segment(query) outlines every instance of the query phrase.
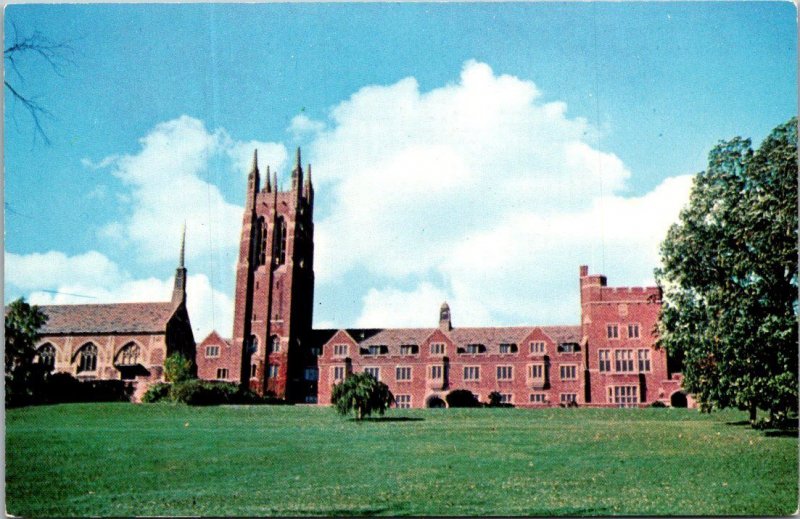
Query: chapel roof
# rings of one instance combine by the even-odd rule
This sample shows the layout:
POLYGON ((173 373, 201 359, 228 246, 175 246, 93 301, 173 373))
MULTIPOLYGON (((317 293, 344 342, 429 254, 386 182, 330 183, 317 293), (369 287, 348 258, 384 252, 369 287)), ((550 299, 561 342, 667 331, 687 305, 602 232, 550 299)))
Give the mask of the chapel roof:
POLYGON ((85 304, 71 305, 42 305, 38 308, 49 317, 39 331, 40 335, 71 334, 149 333, 165 332, 167 323, 174 313, 176 307, 170 302, 163 302, 151 303, 85 304))

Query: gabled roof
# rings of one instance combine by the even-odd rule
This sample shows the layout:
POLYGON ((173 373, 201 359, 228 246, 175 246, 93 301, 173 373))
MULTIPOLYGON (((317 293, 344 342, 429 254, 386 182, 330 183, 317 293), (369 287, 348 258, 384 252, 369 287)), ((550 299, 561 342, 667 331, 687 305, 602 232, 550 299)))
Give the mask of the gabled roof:
MULTIPOLYGON (((455 328, 444 333, 455 345, 460 347, 469 344, 483 344, 489 347, 503 343, 514 343, 519 344, 535 330, 540 330, 549 337, 557 344, 570 343, 579 343, 581 339, 581 326, 516 326, 514 327, 475 327, 455 328)), ((390 329, 372 329, 368 330, 352 329, 345 330, 355 341, 359 346, 380 345, 387 345, 391 354, 395 349, 404 344, 421 344, 439 328, 392 328, 390 329)), ((328 339, 332 338, 333 333, 325 334, 328 339)))
POLYGON ((38 308, 49 317, 46 323, 39 331, 40 335, 71 334, 147 333, 165 333, 167 323, 173 315, 176 308, 170 301, 161 303, 128 303, 106 304, 58 305, 43 305, 38 308))
POLYGON ((232 346, 232 338, 225 338, 220 335, 216 330, 212 330, 198 345, 198 346, 203 344, 207 342, 216 343, 223 343, 229 346, 232 346))

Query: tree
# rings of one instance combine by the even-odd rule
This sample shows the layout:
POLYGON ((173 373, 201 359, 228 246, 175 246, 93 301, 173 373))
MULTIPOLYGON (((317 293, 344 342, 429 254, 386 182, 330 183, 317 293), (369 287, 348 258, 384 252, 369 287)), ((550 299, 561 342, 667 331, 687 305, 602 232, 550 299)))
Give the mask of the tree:
POLYGON ((34 346, 39 337, 38 330, 47 322, 47 316, 36 306, 29 305, 21 297, 7 306, 5 312, 5 378, 6 404, 22 402, 29 397, 40 387, 46 375, 46 370, 41 366, 34 363, 36 353, 34 346))
POLYGON ((31 95, 24 93, 20 85, 25 79, 19 68, 20 62, 31 56, 37 57, 45 61, 56 74, 61 76, 63 67, 73 63, 72 58, 73 50, 68 43, 54 41, 36 30, 30 36, 20 37, 15 24, 12 23, 13 34, 10 38, 11 42, 4 50, 4 60, 10 73, 5 74, 4 87, 14 100, 20 103, 32 118, 34 126, 34 136, 39 136, 48 145, 50 141, 42 126, 42 118, 49 118, 53 115, 31 95))
POLYGON ((769 411, 771 422, 777 423, 798 409, 798 321, 797 119, 793 119, 773 130, 757 151, 753 151, 750 140, 738 137, 718 144, 709 155, 708 169, 695 177, 688 205, 682 210, 679 221, 670 228, 661 247, 662 267, 656 270, 656 278, 664 293, 659 329, 660 343, 670 355, 682 359, 685 389, 695 394, 704 410, 734 406, 749 411, 751 423, 755 426, 758 408, 769 411))
POLYGON ((167 357, 164 363, 164 370, 165 380, 169 382, 179 383, 194 378, 192 370, 192 361, 184 357, 181 353, 175 352, 167 357))
POLYGON ((355 411, 356 419, 360 420, 376 411, 382 415, 394 403, 394 398, 387 385, 374 378, 371 374, 365 372, 349 375, 344 381, 333 386, 331 397, 332 402, 338 413, 344 416, 355 411))

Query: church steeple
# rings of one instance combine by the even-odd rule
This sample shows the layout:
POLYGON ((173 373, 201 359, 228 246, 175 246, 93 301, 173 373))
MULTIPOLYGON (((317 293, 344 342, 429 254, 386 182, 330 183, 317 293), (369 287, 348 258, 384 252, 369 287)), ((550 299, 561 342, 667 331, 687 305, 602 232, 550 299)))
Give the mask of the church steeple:
POLYGON ((186 301, 186 285, 187 271, 185 267, 185 246, 186 226, 184 221, 182 232, 179 259, 179 264, 176 270, 173 293, 171 301, 174 307, 186 301))
MULTIPOLYGON (((268 193, 272 191, 271 180, 271 176, 270 169, 269 165, 267 165, 266 174, 266 185, 265 189, 268 193)), ((277 187, 276 185, 276 189, 277 191, 277 187)))

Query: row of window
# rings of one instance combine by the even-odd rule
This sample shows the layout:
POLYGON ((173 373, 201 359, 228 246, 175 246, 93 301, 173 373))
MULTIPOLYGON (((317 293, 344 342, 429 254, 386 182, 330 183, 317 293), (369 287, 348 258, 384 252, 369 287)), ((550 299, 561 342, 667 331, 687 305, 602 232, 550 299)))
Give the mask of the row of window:
MULTIPOLYGON (((613 350, 614 356, 614 372, 623 373, 634 373, 634 350, 630 349, 613 350)), ((636 352, 636 357, 638 372, 642 373, 646 373, 651 371, 650 349, 638 349, 636 352)), ((599 364, 599 372, 612 372, 611 355, 611 350, 603 349, 605 350, 598 350, 599 364)))
MULTIPOLYGON (((639 402, 639 390, 637 386, 609 386, 607 389, 607 403, 618 405, 622 407, 636 406, 639 402)), ((538 392, 529 394, 529 402, 533 404, 543 405, 549 403, 548 397, 547 393, 538 392)), ((395 396, 396 406, 399 408, 410 408, 412 403, 412 396, 407 394, 399 394, 395 396)), ((566 405, 577 402, 577 393, 559 393, 559 403, 566 405)), ((513 393, 500 393, 500 399, 501 403, 515 404, 513 393)))
MULTIPOLYGON (((267 374, 269 378, 277 378, 279 373, 279 366, 274 364, 267 365, 267 374)), ((307 368, 305 374, 306 380, 317 380, 317 368, 307 368)), ((216 379, 227 379, 229 375, 229 371, 228 368, 218 368, 216 372, 216 379)), ((257 377, 257 364, 251 364, 248 376, 251 378, 257 377)))
MULTIPOLYGON (((412 405, 412 395, 404 394, 395 395, 395 403, 397 408, 410 408, 412 405)), ((549 403, 546 393, 529 393, 529 402, 533 404, 544 405, 549 403)), ((566 405, 577 401, 577 393, 559 393, 559 402, 566 405)), ((500 393, 500 402, 503 403, 514 404, 514 395, 511 393, 500 393)))
MULTIPOLYGON (((640 329, 639 324, 635 323, 627 324, 627 338, 632 339, 636 339, 640 338, 640 329)), ((620 339, 620 326, 617 324, 607 324, 607 339, 620 339)))
MULTIPOLYGON (((514 366, 510 365, 496 366, 496 379, 500 381, 512 381, 514 377, 514 366)), ((559 370, 560 379, 566 381, 577 380, 577 365, 560 365, 559 370)), ((481 379, 481 366, 463 366, 463 381, 477 381, 481 379)), ((397 366, 395 370, 395 380, 400 381, 411 381, 413 368, 409 366, 397 366)), ((527 375, 528 379, 544 379, 544 364, 533 364, 528 366, 527 375)), ((434 365, 427 368, 428 379, 439 380, 443 378, 444 370, 443 365, 434 365)), ((333 381, 339 381, 345 377, 345 366, 334 366, 332 369, 333 381)), ((364 371, 380 381, 381 367, 365 367, 364 371)))
MULTIPOLYGON (((80 348, 76 354, 75 359, 78 372, 91 372, 96 371, 97 365, 98 347, 92 343, 87 343, 80 348)), ((129 343, 122 348, 117 355, 114 365, 119 367, 134 366, 138 364, 141 353, 141 349, 139 345, 135 343, 129 343)), ((52 344, 46 343, 37 349, 37 362, 43 365, 46 369, 51 370, 55 369, 56 353, 56 349, 52 344)))
MULTIPOLYGON (((487 352, 486 345, 478 343, 472 343, 456 349, 458 354, 481 354, 487 352)), ((389 351, 387 345, 371 345, 359 349, 360 355, 386 355, 389 351)), ((529 354, 534 355, 545 355, 547 351, 546 343, 542 341, 531 341, 529 345, 529 354)), ((435 356, 445 356, 447 348, 445 343, 431 343, 429 347, 430 355, 435 356)), ((349 353, 349 344, 333 344, 333 357, 346 357, 349 353)), ((518 353, 518 345, 514 343, 500 343, 499 348, 499 354, 511 354, 518 353)), ((417 355, 419 351, 419 346, 415 344, 400 345, 400 355, 417 355)), ((573 343, 563 343, 557 348, 558 353, 573 353, 580 351, 580 347, 573 343)))

